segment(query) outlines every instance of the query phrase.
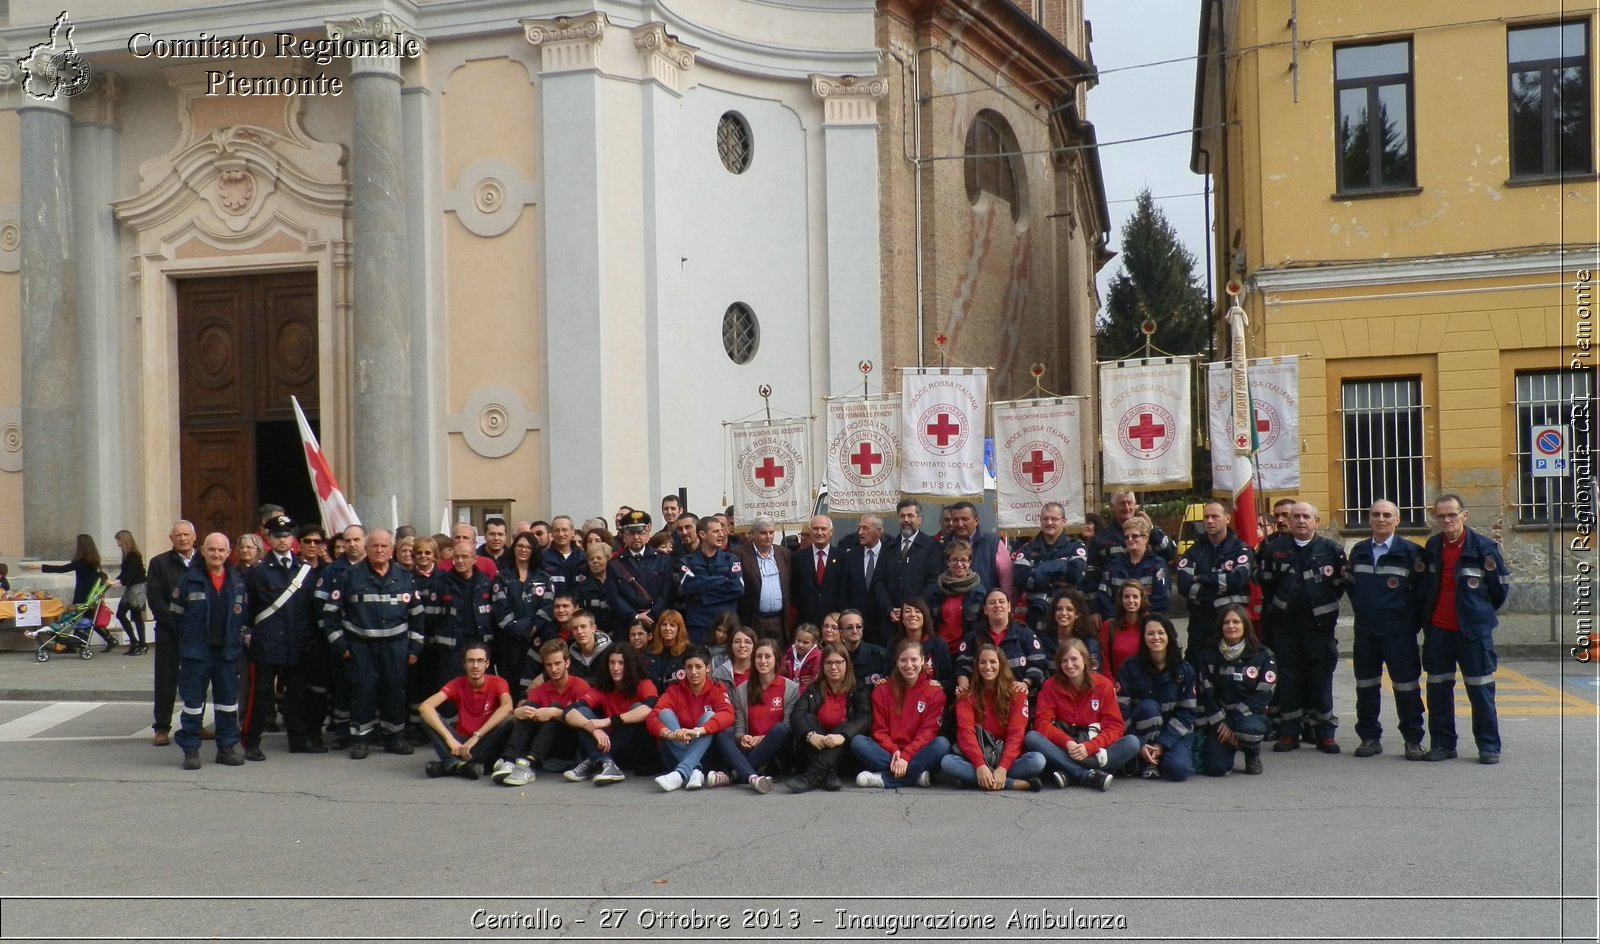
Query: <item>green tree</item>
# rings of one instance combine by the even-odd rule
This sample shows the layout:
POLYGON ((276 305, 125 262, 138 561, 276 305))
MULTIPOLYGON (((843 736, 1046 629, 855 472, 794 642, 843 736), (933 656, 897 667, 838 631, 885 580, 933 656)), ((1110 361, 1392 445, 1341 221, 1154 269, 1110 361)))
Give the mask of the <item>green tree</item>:
POLYGON ((1196 260, 1181 243, 1177 234, 1146 188, 1139 192, 1136 211, 1123 228, 1119 258, 1122 270, 1112 279, 1096 328, 1101 358, 1120 358, 1141 347, 1145 340, 1140 327, 1148 318, 1158 328, 1151 340, 1156 347, 1175 355, 1203 353, 1210 337, 1209 306, 1203 289, 1195 277, 1196 260))

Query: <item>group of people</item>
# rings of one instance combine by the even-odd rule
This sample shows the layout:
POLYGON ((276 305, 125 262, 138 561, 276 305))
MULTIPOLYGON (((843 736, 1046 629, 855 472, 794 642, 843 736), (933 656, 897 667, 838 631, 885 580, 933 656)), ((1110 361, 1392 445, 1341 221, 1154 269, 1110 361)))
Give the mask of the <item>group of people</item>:
POLYGON ((1509 575, 1496 545, 1470 529, 1459 497, 1441 496, 1432 507, 1440 528, 1423 547, 1397 536, 1394 505, 1374 503, 1371 535, 1350 550, 1317 532, 1317 510, 1306 502, 1279 502, 1278 531, 1252 550, 1236 537, 1222 502, 1205 504, 1202 535, 1184 554, 1140 512, 1132 493, 1115 494, 1109 515, 1071 536, 1060 504, 1044 505, 1037 536, 1011 544, 982 528, 970 502, 945 507, 938 536, 924 533, 917 501, 900 502, 895 536, 872 514, 836 544, 828 517, 813 517, 798 548, 777 542, 774 522, 758 517, 732 548, 728 515, 692 516, 668 495, 659 530, 648 512, 620 509, 614 536, 606 521, 488 522, 481 542, 470 524, 433 537, 353 527, 332 536, 266 507, 260 555, 238 554, 224 534, 207 534, 197 555, 194 527, 181 520, 149 567, 150 602, 164 646, 157 646, 155 744, 167 744, 175 693, 183 700, 178 741, 188 770, 198 767, 207 688, 214 706, 217 763, 266 759, 260 741, 280 708, 291 753, 326 753, 331 745, 364 759, 375 745, 399 755, 431 743, 430 776, 482 776, 516 787, 549 770, 603 785, 644 770, 666 791, 738 783, 766 793, 780 774, 794 791, 838 788, 842 771, 860 786, 927 784, 935 773, 984 789, 1036 789, 1049 782, 1105 788, 1117 775, 1182 780, 1193 774, 1261 773, 1263 746, 1290 752, 1305 742, 1338 754, 1332 699, 1336 619, 1347 595, 1356 622, 1357 757, 1382 753, 1378 686, 1388 666, 1408 760, 1456 757, 1453 690, 1457 665, 1466 679, 1480 763, 1499 760, 1491 636, 1509 575), (1174 591, 1187 599, 1187 645, 1164 611, 1174 591), (1253 583, 1262 593, 1261 636, 1248 610, 1253 583), (1426 750, 1420 675, 1428 667, 1426 750))

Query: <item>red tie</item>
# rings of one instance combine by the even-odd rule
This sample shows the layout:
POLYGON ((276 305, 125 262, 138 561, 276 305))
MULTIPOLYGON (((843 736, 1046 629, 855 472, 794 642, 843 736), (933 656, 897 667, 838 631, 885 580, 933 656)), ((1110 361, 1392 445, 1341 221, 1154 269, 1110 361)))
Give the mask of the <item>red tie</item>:
POLYGON ((819 549, 817 553, 817 565, 816 574, 819 587, 823 584, 826 560, 826 552, 819 549))

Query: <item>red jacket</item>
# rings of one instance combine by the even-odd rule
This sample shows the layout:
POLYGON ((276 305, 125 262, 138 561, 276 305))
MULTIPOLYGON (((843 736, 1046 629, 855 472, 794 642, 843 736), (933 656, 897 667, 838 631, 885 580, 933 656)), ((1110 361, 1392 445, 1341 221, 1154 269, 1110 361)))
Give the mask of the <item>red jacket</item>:
POLYGON ((1013 694, 1008 718, 1001 718, 993 694, 979 695, 976 687, 956 702, 956 734, 958 746, 963 756, 976 767, 982 767, 985 762, 976 729, 976 698, 984 698, 984 728, 997 739, 1003 740, 1004 746, 999 767, 1009 769, 1020 754, 1028 719, 1027 695, 1013 694))
POLYGON ((893 707, 891 682, 876 685, 871 694, 873 740, 892 755, 897 751, 908 760, 937 736, 946 701, 943 689, 925 675, 920 675, 916 683, 908 687, 897 711, 893 707))
POLYGON ((687 727, 694 727, 707 707, 712 709, 713 715, 703 726, 707 734, 713 734, 732 726, 735 718, 734 711, 727 689, 722 684, 708 680, 699 695, 691 691, 687 682, 673 683, 658 701, 646 720, 646 729, 658 739, 666 729, 660 720, 660 713, 665 710, 672 710, 681 724, 687 727))
POLYGON ((1066 749, 1072 739, 1053 723, 1058 720, 1072 726, 1099 725, 1099 734, 1082 744, 1091 752, 1107 747, 1124 736, 1125 724, 1117 702, 1114 683, 1103 675, 1090 671, 1091 686, 1084 692, 1074 691, 1066 685, 1059 673, 1053 676, 1042 686, 1037 699, 1034 728, 1058 747, 1066 749))

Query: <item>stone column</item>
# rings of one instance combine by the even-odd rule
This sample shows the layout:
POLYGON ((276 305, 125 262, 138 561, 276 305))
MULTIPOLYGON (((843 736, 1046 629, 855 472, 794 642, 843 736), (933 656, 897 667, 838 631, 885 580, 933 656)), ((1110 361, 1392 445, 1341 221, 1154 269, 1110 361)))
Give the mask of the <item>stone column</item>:
MULTIPOLYGON (((412 468, 412 416, 410 388, 412 347, 411 286, 403 152, 401 56, 396 54, 353 57, 348 92, 352 103, 353 129, 350 169, 352 188, 352 381, 353 505, 370 525, 388 527, 391 496, 397 496, 401 522, 414 521, 416 512, 412 468)), ((326 22, 330 38, 381 41, 402 36, 417 39, 414 31, 387 13, 366 17, 326 22)))
POLYGON ((823 104, 825 169, 827 268, 828 393, 838 395, 862 383, 858 365, 864 359, 879 366, 878 382, 885 380, 888 366, 882 364, 883 324, 893 316, 881 313, 882 301, 878 180, 878 102, 887 94, 888 82, 883 76, 811 76, 812 90, 823 104))
POLYGON ((80 334, 77 277, 79 249, 74 238, 72 218, 73 188, 69 98, 35 98, 29 91, 19 106, 21 218, 21 413, 25 448, 23 493, 24 553, 31 558, 66 559, 74 553, 75 535, 87 525, 82 519, 86 470, 82 452, 82 420, 80 334))
POLYGON ((608 297, 603 217, 603 167, 601 81, 598 58, 608 22, 603 12, 580 16, 521 20, 527 41, 540 50, 543 195, 543 274, 546 375, 549 427, 545 434, 548 478, 547 505, 553 512, 603 507, 603 483, 592 462, 564 462, 552 444, 588 443, 592 455, 604 462, 613 444, 607 419, 605 384, 595 383, 605 373, 607 336, 603 329, 608 297))

